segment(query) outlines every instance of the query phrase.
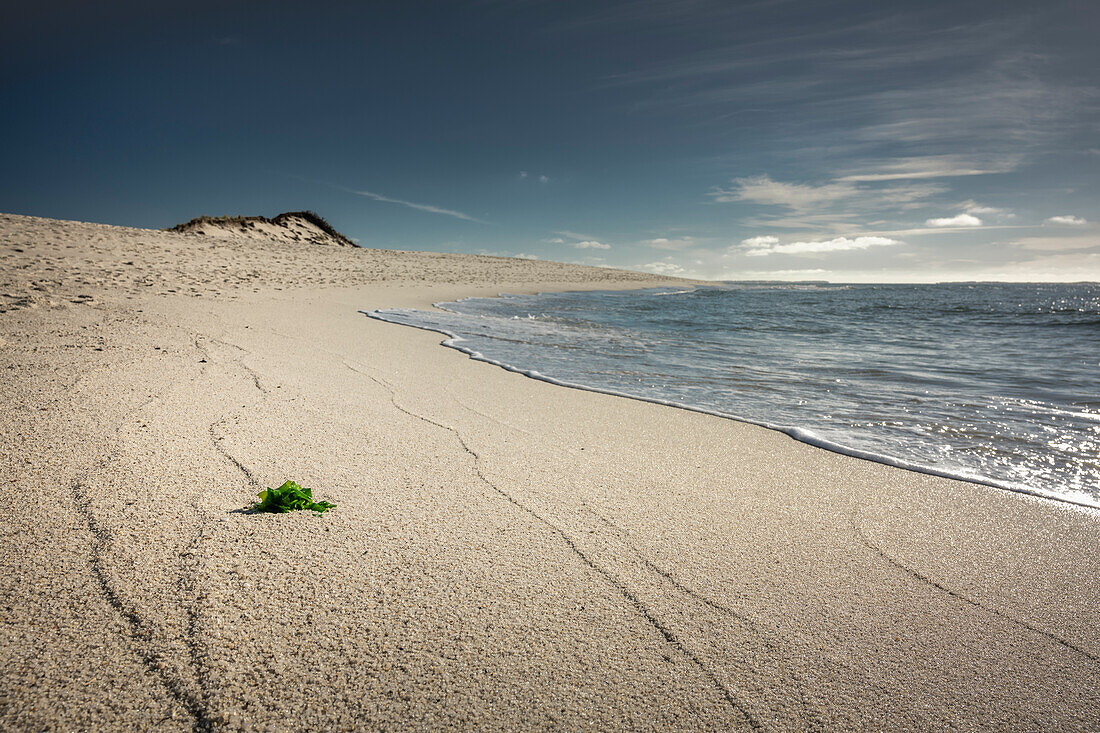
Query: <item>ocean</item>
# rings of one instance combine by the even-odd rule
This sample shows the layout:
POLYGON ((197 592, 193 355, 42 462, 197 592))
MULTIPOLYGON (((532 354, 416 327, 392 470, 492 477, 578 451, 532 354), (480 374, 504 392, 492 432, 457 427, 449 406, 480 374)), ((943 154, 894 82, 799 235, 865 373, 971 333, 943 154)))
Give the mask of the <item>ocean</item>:
POLYGON ((483 360, 551 382, 695 409, 780 430, 797 439, 846 454, 1085 505, 1100 506, 1100 284, 1024 284, 848 285, 817 283, 727 283, 716 287, 507 295, 436 304, 442 311, 384 310, 367 313, 382 320, 438 331, 448 335, 446 344, 483 360))

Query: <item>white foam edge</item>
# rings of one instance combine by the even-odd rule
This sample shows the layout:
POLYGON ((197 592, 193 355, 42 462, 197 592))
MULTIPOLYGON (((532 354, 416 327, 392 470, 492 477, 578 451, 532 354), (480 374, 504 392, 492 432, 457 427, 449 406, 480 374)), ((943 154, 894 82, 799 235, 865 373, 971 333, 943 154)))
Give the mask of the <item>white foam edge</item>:
MULTIPOLYGON (((489 364, 520 375, 559 386, 646 402, 708 415, 753 425, 784 434, 799 442, 835 453, 927 475, 977 484, 1084 509, 1100 511, 1100 504, 1047 493, 1022 485, 999 481, 964 471, 948 471, 884 455, 845 446, 820 437, 808 429, 784 426, 747 418, 734 414, 657 398, 640 396, 615 390, 562 380, 491 358, 474 349, 460 345, 467 339, 440 327, 405 322, 385 317, 384 313, 414 313, 426 311, 410 308, 390 308, 392 309, 358 310, 361 314, 383 322, 442 334, 447 337, 440 344, 465 354, 471 359, 489 364)), ((487 296, 472 296, 467 298, 431 304, 437 309, 453 313, 445 304, 485 298, 487 296)), ((504 293, 496 297, 510 297, 504 293)))

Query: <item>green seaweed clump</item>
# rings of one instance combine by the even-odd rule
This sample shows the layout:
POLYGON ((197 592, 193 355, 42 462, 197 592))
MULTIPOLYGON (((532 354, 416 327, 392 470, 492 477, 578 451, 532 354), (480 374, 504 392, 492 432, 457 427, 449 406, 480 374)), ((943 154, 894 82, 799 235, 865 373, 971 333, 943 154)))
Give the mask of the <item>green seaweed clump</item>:
POLYGON ((260 501, 253 505, 252 511, 261 512, 284 513, 296 510, 311 510, 319 514, 337 506, 327 501, 314 502, 311 489, 302 487, 296 482, 289 480, 276 489, 268 488, 258 494, 260 501))

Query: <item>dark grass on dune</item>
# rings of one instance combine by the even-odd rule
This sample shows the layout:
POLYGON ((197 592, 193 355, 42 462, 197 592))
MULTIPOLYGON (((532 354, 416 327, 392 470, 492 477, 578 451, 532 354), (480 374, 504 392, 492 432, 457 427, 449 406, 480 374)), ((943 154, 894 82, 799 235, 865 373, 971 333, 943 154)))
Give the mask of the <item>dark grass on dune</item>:
POLYGON ((265 223, 280 226, 288 226, 288 222, 293 218, 300 218, 313 225, 336 240, 343 246, 358 246, 347 237, 339 232, 320 215, 310 210, 284 212, 270 219, 263 216, 200 216, 183 223, 164 229, 169 232, 188 233, 205 224, 218 225, 234 225, 245 229, 250 223, 265 223))

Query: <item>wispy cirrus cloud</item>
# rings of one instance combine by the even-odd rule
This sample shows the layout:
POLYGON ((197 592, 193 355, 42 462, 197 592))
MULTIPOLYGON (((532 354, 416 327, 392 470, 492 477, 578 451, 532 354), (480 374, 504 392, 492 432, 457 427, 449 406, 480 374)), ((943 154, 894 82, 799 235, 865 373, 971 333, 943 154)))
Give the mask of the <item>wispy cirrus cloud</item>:
POLYGON ((1032 228, 1026 225, 992 225, 984 224, 980 227, 966 226, 923 226, 895 229, 882 229, 870 230, 863 232, 870 236, 905 237, 909 236, 946 235, 957 233, 978 231, 987 232, 995 230, 1015 230, 1032 228))
POLYGON ((1020 155, 1005 156, 998 159, 982 159, 972 155, 959 155, 934 155, 910 156, 865 164, 861 172, 849 173, 838 178, 838 181, 867 182, 976 176, 1003 173, 1013 170, 1020 163, 1020 155))
MULTIPOLYGON (((942 8, 917 3, 900 10, 885 6, 823 22, 818 15, 793 13, 790 5, 774 4, 729 12, 708 3, 706 15, 686 12, 672 24, 699 42, 672 47, 691 50, 656 56, 652 65, 633 68, 606 80, 608 84, 645 89, 646 97, 639 104, 660 113, 691 120, 694 128, 721 140, 735 131, 738 145, 751 138, 754 153, 731 156, 739 163, 763 154, 830 178, 828 187, 815 191, 786 191, 790 195, 844 198, 843 184, 930 180, 945 181, 1011 173, 1096 117, 1100 107, 1100 87, 1086 75, 1061 73, 1052 62, 1065 47, 1044 48, 1036 38, 1034 14, 1013 6, 998 14, 960 12, 946 17, 942 8), (759 23, 773 23, 782 33, 752 33, 759 23)), ((641 15, 633 21, 627 13, 616 14, 624 24, 649 22, 651 14, 635 8, 641 15)), ((1088 68, 1088 59, 1082 58, 1075 68, 1088 68)))
POLYGON ((873 208, 905 206, 921 202, 930 197, 946 191, 948 187, 932 183, 911 183, 868 186, 852 180, 834 180, 819 184, 791 183, 774 180, 766 174, 759 176, 733 179, 730 186, 726 188, 719 187, 707 194, 716 202, 723 203, 741 201, 767 205, 785 207, 796 212, 804 213, 813 211, 842 202, 849 203, 857 199, 862 208, 873 208))
POLYGON ((572 239, 583 240, 592 240, 599 238, 593 235, 565 230, 558 230, 552 233, 572 239))
POLYGON ((390 197, 370 191, 345 188, 345 190, 356 195, 376 201, 400 205, 405 207, 430 213, 454 217, 462 220, 479 223, 488 223, 482 220, 458 211, 427 204, 423 204, 390 197))
POLYGON ((1100 252, 1100 235, 1079 235, 1077 236, 1038 237, 1026 237, 1010 242, 1013 245, 1027 250, 1045 252, 1061 252, 1085 250, 1100 252))
POLYGON ((328 181, 294 174, 286 174, 291 177, 303 181, 324 186, 358 196, 385 203, 390 203, 430 213, 457 218, 461 220, 485 224, 490 223, 459 211, 428 204, 424 204, 386 196, 375 192, 353 188, 328 181))
POLYGON ((806 211, 821 204, 834 202, 854 196, 857 190, 854 185, 846 182, 834 182, 818 185, 791 183, 776 181, 766 174, 760 176, 737 178, 733 179, 729 188, 718 187, 708 194, 715 202, 723 203, 743 201, 767 205, 783 206, 798 211, 806 211))
POLYGON ((865 229, 865 222, 890 212, 895 213, 923 207, 933 198, 950 190, 941 183, 921 181, 915 182, 870 182, 834 179, 820 183, 797 183, 774 180, 768 175, 732 179, 729 186, 716 188, 707 194, 716 203, 744 202, 770 208, 757 211, 740 223, 756 227, 824 230, 842 234, 865 229))
POLYGON ((588 10, 579 32, 631 29, 644 38, 675 38, 675 42, 647 45, 645 58, 629 57, 618 72, 601 79, 642 118, 687 131, 701 152, 696 164, 718 185, 699 195, 726 209, 706 213, 719 224, 695 229, 703 236, 688 254, 658 239, 633 242, 674 254, 650 264, 660 267, 702 257, 715 272, 727 272, 731 264, 798 268, 798 259, 837 262, 857 268, 867 279, 924 267, 936 280, 951 272, 995 272, 978 267, 1032 247, 1079 252, 1090 240, 1063 235, 1090 233, 1094 204, 1085 198, 1090 178, 1076 174, 1097 151, 1094 121, 1100 112, 1100 82, 1085 70, 1095 68, 1095 47, 1079 42, 1087 14, 1058 0, 1038 14, 1022 6, 965 5, 911 4, 902 8, 872 4, 857 12, 818 13, 810 0, 740 3, 706 0, 610 2, 588 10), (1068 214, 1035 216, 1031 191, 1043 187, 1068 214), (713 239, 732 230, 745 240, 732 247, 713 239), (1011 236, 1038 235, 1014 248, 1011 236))

